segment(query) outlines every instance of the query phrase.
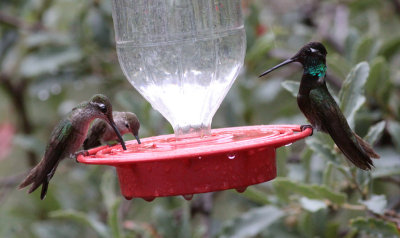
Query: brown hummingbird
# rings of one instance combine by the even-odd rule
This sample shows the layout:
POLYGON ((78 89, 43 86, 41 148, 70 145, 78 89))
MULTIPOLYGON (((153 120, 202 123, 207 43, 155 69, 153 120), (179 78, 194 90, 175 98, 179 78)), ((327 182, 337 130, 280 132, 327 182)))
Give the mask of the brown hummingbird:
MULTIPOLYGON (((91 148, 99 146, 107 142, 117 140, 119 139, 114 132, 113 128, 109 124, 102 120, 96 119, 92 124, 92 125, 83 144, 83 149, 87 150, 91 148)), ((135 114, 131 112, 120 112, 114 111, 113 116, 115 123, 121 135, 128 133, 132 133, 135 138, 140 145, 141 143, 138 134, 140 126, 140 122, 135 114)))
POLYGON ((293 62, 298 62, 302 64, 304 70, 300 85, 299 92, 297 96, 297 102, 300 109, 312 125, 302 125, 302 131, 306 128, 316 129, 329 134, 337 146, 352 163, 363 170, 370 170, 373 165, 371 158, 379 158, 379 155, 375 153, 371 146, 354 132, 351 129, 345 117, 334 99, 328 91, 325 80, 326 72, 326 59, 327 51, 323 44, 319 42, 310 42, 302 47, 294 56, 266 71, 258 77, 261 77, 280 67, 293 62))
POLYGON ((42 188, 40 197, 43 201, 47 192, 49 181, 53 176, 60 161, 68 156, 73 157, 80 153, 86 154, 88 152, 86 151, 77 152, 84 141, 90 124, 94 119, 98 118, 103 120, 110 124, 118 138, 124 150, 126 150, 125 144, 114 122, 112 111, 112 106, 109 100, 106 96, 100 94, 96 94, 87 102, 82 102, 77 106, 62 120, 58 124, 53 130, 43 158, 29 173, 27 177, 23 180, 19 186, 20 189, 32 184, 32 185, 28 191, 30 193, 37 189, 42 184, 42 188))

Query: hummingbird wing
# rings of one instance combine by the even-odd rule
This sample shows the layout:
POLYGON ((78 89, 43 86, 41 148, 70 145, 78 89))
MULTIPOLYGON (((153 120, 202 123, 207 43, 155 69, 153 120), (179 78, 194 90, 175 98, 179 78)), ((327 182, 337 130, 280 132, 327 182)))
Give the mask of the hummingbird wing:
POLYGON ((360 144, 354 133, 349 126, 347 121, 334 99, 330 94, 325 84, 320 87, 311 90, 309 94, 311 107, 313 112, 318 118, 322 131, 326 132, 330 135, 337 146, 352 163, 363 170, 370 170, 373 165, 372 161, 360 144))
POLYGON ((88 150, 88 149, 100 146, 102 144, 101 140, 107 129, 108 125, 105 121, 100 119, 96 119, 93 123, 91 127, 83 144, 83 146, 84 150, 88 150))
POLYGON ((30 172, 27 177, 23 180, 19 186, 19 188, 22 188, 32 184, 32 185, 28 192, 30 193, 37 189, 42 184, 41 199, 45 198, 49 181, 53 176, 58 165, 61 159, 68 155, 70 148, 68 147, 68 143, 75 139, 74 129, 70 120, 64 119, 56 126, 51 135, 49 144, 47 145, 45 154, 41 161, 30 172))

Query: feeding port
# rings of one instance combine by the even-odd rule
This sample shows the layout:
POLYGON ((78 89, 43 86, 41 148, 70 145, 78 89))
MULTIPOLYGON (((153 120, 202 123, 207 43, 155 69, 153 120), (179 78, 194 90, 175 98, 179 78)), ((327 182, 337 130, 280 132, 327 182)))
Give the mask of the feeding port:
POLYGON ((122 194, 127 198, 141 197, 149 201, 160 196, 184 195, 189 200, 193 194, 234 188, 242 192, 247 186, 271 180, 276 176, 275 149, 303 138, 311 134, 311 128, 301 132, 299 126, 253 126, 217 129, 210 130, 212 118, 234 81, 243 63, 245 53, 246 41, 240 0, 113 0, 113 15, 118 57, 122 70, 129 81, 144 98, 169 121, 176 135, 164 135, 141 139, 142 144, 138 145, 135 141, 128 141, 126 152, 118 145, 112 147, 104 146, 90 150, 88 156, 77 156, 80 163, 112 165, 116 166, 122 194))

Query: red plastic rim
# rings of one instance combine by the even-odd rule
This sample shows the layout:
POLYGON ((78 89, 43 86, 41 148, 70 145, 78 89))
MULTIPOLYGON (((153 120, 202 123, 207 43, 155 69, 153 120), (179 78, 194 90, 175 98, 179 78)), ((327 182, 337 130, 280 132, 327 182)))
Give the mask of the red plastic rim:
POLYGON ((164 135, 140 139, 142 144, 138 145, 135 140, 125 142, 128 150, 124 151, 120 145, 112 146, 114 147, 104 146, 89 150, 89 156, 79 155, 77 159, 80 163, 93 164, 100 164, 116 166, 122 193, 128 200, 134 197, 141 197, 149 200, 161 196, 186 195, 185 198, 191 198, 193 193, 201 193, 235 188, 239 191, 243 191, 247 186, 276 178, 275 149, 281 146, 290 144, 311 134, 311 128, 300 132, 300 125, 262 125, 217 129, 213 129, 210 136, 203 138, 189 138, 181 140, 177 140, 174 135, 164 135))

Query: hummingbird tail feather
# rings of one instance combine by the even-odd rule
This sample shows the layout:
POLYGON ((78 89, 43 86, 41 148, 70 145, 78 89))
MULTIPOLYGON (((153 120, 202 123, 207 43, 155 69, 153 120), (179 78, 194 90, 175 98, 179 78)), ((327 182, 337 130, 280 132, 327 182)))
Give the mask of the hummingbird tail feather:
POLYGON ((42 185, 41 196, 40 196, 42 200, 43 200, 47 192, 48 186, 50 180, 53 176, 58 165, 59 160, 55 162, 57 163, 48 164, 44 159, 42 159, 39 164, 34 167, 29 173, 27 177, 22 181, 18 188, 21 189, 31 184, 33 184, 32 185, 28 191, 28 193, 32 193, 34 191, 41 185, 42 185))
POLYGON ((379 159, 380 157, 373 149, 371 145, 360 137, 355 133, 353 133, 355 136, 358 142, 364 150, 368 156, 372 158, 379 159))
POLYGON ((31 188, 27 191, 30 193, 37 189, 41 184, 42 170, 43 167, 42 164, 43 159, 42 161, 31 170, 28 175, 21 183, 18 187, 20 189, 21 189, 31 184, 32 184, 31 188))
POLYGON ((40 197, 42 201, 45 197, 47 193, 49 181, 47 180, 43 182, 42 185, 41 193, 40 197))

